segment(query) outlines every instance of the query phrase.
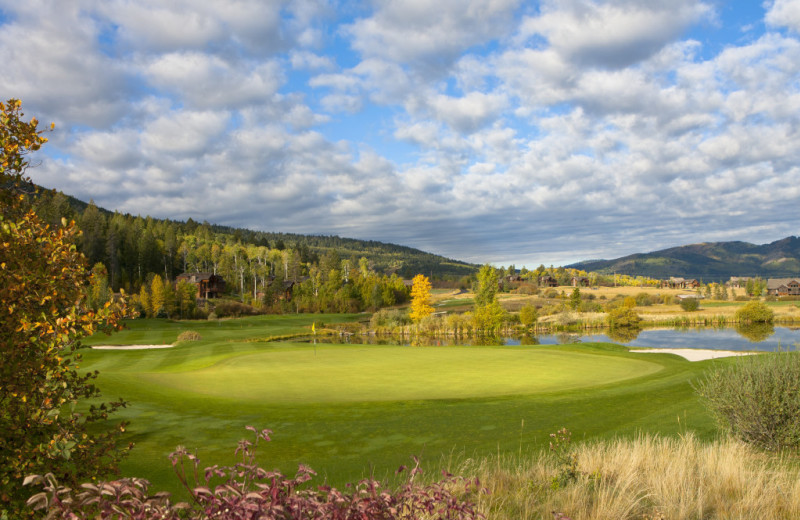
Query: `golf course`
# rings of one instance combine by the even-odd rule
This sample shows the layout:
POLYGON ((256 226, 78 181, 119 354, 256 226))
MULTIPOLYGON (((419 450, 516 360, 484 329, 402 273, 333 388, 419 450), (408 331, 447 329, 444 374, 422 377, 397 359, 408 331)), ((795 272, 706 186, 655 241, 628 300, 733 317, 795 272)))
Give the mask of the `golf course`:
POLYGON ((339 485, 371 475, 388 480, 399 465, 408 463, 412 455, 422 456, 423 467, 437 471, 465 459, 500 453, 526 453, 547 447, 550 433, 567 426, 577 439, 605 439, 651 432, 668 434, 692 431, 701 438, 713 438, 715 430, 710 418, 698 401, 691 384, 712 362, 693 363, 669 354, 637 354, 614 344, 582 344, 553 346, 429 347, 318 344, 268 339, 310 332, 312 323, 353 321, 353 315, 258 316, 252 318, 196 322, 135 320, 123 331, 112 336, 99 335, 88 339, 86 345, 170 345, 185 329, 198 332, 203 340, 177 342, 167 349, 83 349, 82 369, 99 370, 98 385, 107 401, 121 396, 130 405, 112 418, 129 421, 126 440, 136 444, 122 468, 123 474, 149 478, 158 489, 177 490, 168 456, 179 444, 197 453, 203 465, 231 463, 236 442, 247 435, 245 425, 274 430, 271 443, 260 448, 259 461, 265 467, 293 474, 300 462, 318 471, 320 479, 339 485))

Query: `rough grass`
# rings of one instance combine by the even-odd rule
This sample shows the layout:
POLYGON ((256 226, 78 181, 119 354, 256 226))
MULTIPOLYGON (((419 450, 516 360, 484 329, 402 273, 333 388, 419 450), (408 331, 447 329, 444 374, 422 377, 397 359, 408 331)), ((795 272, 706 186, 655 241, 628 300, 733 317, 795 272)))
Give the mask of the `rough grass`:
POLYGON ((706 439, 714 434, 714 425, 692 390, 690 382, 702 376, 709 364, 689 362, 668 354, 636 354, 616 345, 600 344, 523 347, 461 347, 433 349, 361 346, 316 346, 316 363, 326 362, 323 370, 296 369, 294 380, 273 379, 292 363, 314 362, 314 345, 266 343, 259 339, 308 332, 312 322, 328 322, 353 316, 303 315, 299 316, 266 316, 202 323, 141 320, 119 336, 91 338, 92 344, 172 343, 183 328, 198 331, 204 339, 161 350, 117 351, 85 351, 82 369, 101 371, 98 383, 106 398, 123 397, 132 404, 117 417, 130 420, 128 440, 138 444, 122 468, 125 475, 148 478, 157 489, 176 489, 167 456, 178 444, 197 451, 204 464, 230 464, 229 447, 237 442, 246 424, 275 430, 274 441, 262 452, 261 465, 292 475, 301 462, 320 472, 320 479, 339 485, 371 475, 384 479, 413 455, 421 455, 426 469, 436 470, 441 454, 453 452, 481 456, 546 446, 549 433, 567 424, 579 439, 605 438, 645 431, 671 434, 687 426, 706 439), (224 379, 214 373, 229 365, 230 371, 224 379), (381 352, 391 357, 392 363, 378 363, 381 352), (249 364, 257 361, 264 370, 246 370, 249 364), (537 365, 531 361, 537 357, 549 362, 537 365), (171 377, 189 377, 176 383, 171 377))
POLYGON ((574 448, 579 476, 575 480, 563 485, 554 484, 563 468, 549 453, 521 457, 510 455, 463 461, 455 470, 464 476, 478 477, 490 493, 473 496, 487 517, 499 520, 553 518, 552 512, 558 512, 573 520, 604 520, 648 519, 693 520, 744 518, 794 519, 800 517, 800 483, 796 461, 788 458, 769 457, 735 440, 702 442, 690 434, 674 437, 642 434, 634 438, 582 444, 574 448))

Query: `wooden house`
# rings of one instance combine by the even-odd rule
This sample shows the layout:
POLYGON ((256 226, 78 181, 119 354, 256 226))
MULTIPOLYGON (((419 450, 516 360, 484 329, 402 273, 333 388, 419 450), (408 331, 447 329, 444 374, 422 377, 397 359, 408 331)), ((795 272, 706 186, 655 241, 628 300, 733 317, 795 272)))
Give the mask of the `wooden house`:
POLYGON ((767 295, 784 296, 800 296, 800 278, 776 278, 767 280, 767 295))
POLYGON ((575 276, 571 278, 571 283, 573 287, 586 287, 590 285, 589 280, 587 277, 579 276, 575 276))
POLYGON ((662 282, 662 288, 682 289, 695 288, 699 287, 700 284, 698 280, 694 279, 686 279, 682 277, 670 277, 669 280, 662 282))
POLYGON ((295 281, 291 280, 285 280, 281 281, 274 279, 268 280, 268 286, 275 287, 276 291, 277 298, 280 300, 291 301, 293 294, 293 289, 296 283, 295 281))
POLYGON ((741 277, 731 276, 729 281, 728 281, 727 285, 732 288, 745 288, 748 281, 752 279, 751 277, 741 277))
POLYGON ((211 273, 192 272, 194 273, 183 273, 177 276, 176 282, 185 281, 196 285, 197 289, 197 298, 202 299, 217 298, 225 289, 226 284, 224 280, 221 276, 211 273))
POLYGON ((539 287, 558 287, 558 280, 554 277, 550 275, 545 275, 540 277, 538 281, 539 287))

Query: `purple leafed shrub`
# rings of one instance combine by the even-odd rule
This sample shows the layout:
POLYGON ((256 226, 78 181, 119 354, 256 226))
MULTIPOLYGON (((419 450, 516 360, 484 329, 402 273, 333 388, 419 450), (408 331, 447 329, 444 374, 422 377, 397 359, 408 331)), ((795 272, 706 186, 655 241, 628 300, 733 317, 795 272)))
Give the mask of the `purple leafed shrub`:
POLYGON ((176 475, 191 497, 190 502, 172 503, 168 493, 148 494, 149 483, 142 479, 129 478, 95 484, 82 484, 80 491, 61 487, 52 475, 27 477, 25 484, 42 485, 44 490, 30 498, 28 503, 33 509, 45 512, 48 519, 113 519, 124 518, 134 520, 156 519, 285 520, 377 520, 431 518, 465 520, 483 517, 472 504, 461 499, 450 490, 462 488, 466 494, 477 489, 480 483, 445 474, 443 481, 427 485, 415 484, 415 476, 421 472, 418 459, 414 457, 415 464, 406 483, 395 491, 385 489, 375 480, 365 479, 343 491, 324 485, 313 488, 307 484, 316 473, 302 464, 293 479, 278 472, 265 470, 256 465, 255 450, 260 440, 269 441, 270 430, 247 428, 256 434, 255 442, 241 440, 235 452, 242 460, 229 467, 212 466, 201 470, 198 458, 180 447, 170 456, 176 475))

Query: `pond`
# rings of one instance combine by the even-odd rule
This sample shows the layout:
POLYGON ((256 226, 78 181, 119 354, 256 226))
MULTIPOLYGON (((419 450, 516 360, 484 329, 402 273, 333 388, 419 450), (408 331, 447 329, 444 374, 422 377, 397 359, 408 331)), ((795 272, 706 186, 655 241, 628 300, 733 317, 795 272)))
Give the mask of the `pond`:
MULTIPOLYGON (((686 348, 741 351, 775 351, 779 349, 794 349, 800 347, 800 328, 776 327, 751 327, 747 328, 685 328, 643 329, 629 337, 617 334, 557 334, 541 335, 537 337, 539 344, 556 344, 578 342, 612 342, 634 347, 661 348, 686 348)), ((508 338, 507 344, 524 344, 524 338, 508 338)))
MULTIPOLYGON (((685 348, 746 351, 775 351, 779 349, 800 349, 800 328, 762 326, 751 327, 723 328, 658 328, 610 333, 569 333, 543 334, 532 336, 485 338, 480 339, 470 338, 430 338, 421 340, 414 340, 414 344, 446 346, 451 345, 539 345, 590 342, 611 342, 633 347, 658 348, 685 348)), ((316 343, 393 344, 413 344, 406 338, 381 337, 353 335, 342 337, 325 336, 316 338, 316 343)), ((310 343, 315 339, 307 338, 310 343)))

